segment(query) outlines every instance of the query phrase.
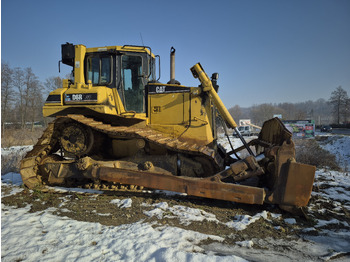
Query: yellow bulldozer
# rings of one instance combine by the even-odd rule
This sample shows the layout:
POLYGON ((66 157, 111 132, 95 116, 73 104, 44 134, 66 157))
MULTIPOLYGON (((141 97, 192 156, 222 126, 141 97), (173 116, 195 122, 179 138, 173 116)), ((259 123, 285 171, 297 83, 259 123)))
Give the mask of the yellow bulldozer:
POLYGON ((218 74, 214 73, 210 79, 199 63, 190 69, 194 77, 199 79, 200 83, 199 87, 188 87, 180 84, 175 78, 175 49, 171 47, 170 58, 170 81, 165 84, 159 82, 160 74, 160 57, 153 54, 150 47, 129 45, 87 48, 83 45, 75 45, 68 43, 62 45, 62 63, 73 67, 71 79, 64 79, 62 87, 50 92, 43 108, 43 116, 48 117, 55 117, 32 150, 22 159, 20 172, 25 185, 30 188, 48 185, 79 186, 90 188, 112 189, 127 185, 131 188, 147 188, 181 192, 194 196, 252 204, 271 203, 289 211, 306 206, 310 198, 316 167, 295 162, 295 149, 291 134, 279 119, 275 118, 265 122, 258 137, 247 143, 239 131, 235 122, 218 96, 218 74), (217 128, 218 118, 223 124, 227 138, 231 145, 231 149, 228 153, 217 141, 217 128), (233 129, 236 135, 241 139, 243 146, 233 149, 227 127, 233 129))

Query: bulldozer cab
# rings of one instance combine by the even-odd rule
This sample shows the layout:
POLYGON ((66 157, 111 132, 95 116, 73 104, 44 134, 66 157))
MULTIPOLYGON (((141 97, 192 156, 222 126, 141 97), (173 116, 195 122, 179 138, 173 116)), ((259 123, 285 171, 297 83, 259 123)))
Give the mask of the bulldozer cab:
POLYGON ((145 87, 148 82, 154 80, 155 76, 154 67, 154 58, 144 51, 140 52, 117 52, 119 51, 111 53, 99 52, 94 52, 86 53, 85 64, 85 71, 86 81, 91 82, 93 86, 106 86, 112 88, 116 88, 126 111, 133 111, 137 113, 145 113, 145 87))
POLYGON ((67 43, 62 45, 62 63, 73 67, 73 72, 74 80, 70 81, 63 85, 63 89, 52 93, 46 107, 44 109, 44 115, 64 115, 70 112, 72 107, 80 107, 82 111, 91 110, 98 113, 113 115, 119 115, 127 113, 138 114, 137 117, 144 118, 147 109, 146 106, 145 88, 148 82, 155 82, 156 75, 155 70, 155 57, 152 53, 150 47, 128 45, 87 48, 83 45, 75 45, 67 43), (96 99, 88 99, 92 97, 96 99))

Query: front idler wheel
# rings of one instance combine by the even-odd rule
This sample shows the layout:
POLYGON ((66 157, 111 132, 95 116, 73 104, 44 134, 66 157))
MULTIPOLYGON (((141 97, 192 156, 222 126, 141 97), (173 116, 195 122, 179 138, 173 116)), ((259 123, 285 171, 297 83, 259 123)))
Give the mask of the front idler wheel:
POLYGON ((90 127, 85 126, 75 123, 70 123, 65 125, 61 131, 59 140, 62 150, 70 156, 75 156, 79 157, 84 155, 88 155, 91 151, 93 146, 94 140, 93 133, 90 127))

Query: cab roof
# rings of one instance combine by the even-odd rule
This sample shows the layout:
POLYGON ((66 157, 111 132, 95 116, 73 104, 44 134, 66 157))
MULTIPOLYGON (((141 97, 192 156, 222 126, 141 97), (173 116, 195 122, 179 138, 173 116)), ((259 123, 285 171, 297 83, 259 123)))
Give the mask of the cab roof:
POLYGON ((156 56, 151 52, 151 48, 150 47, 142 46, 129 45, 126 45, 122 46, 112 46, 96 47, 86 48, 86 52, 98 52, 109 51, 114 50, 122 52, 129 52, 142 53, 146 53, 150 55, 154 58, 156 56))

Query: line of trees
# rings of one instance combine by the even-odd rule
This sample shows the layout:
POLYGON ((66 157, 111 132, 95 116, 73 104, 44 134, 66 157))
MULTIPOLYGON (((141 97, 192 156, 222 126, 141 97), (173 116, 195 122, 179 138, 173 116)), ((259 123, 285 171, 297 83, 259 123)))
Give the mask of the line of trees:
MULTIPOLYGON (((12 69, 8 63, 2 62, 1 65, 1 127, 3 131, 10 122, 22 128, 31 127, 33 130, 35 122, 46 122, 42 115, 42 107, 49 92, 55 89, 62 87, 62 79, 59 77, 50 77, 46 79, 44 83, 39 80, 30 67, 24 68, 16 67, 12 69)), ((243 119, 251 119, 254 124, 261 125, 266 120, 271 118, 275 115, 282 115, 283 119, 288 120, 306 120, 308 119, 315 120, 316 125, 349 123, 350 119, 350 99, 346 91, 340 85, 332 92, 328 101, 324 99, 319 99, 315 101, 309 101, 298 103, 288 103, 268 104, 268 103, 257 105, 247 108, 241 108, 238 104, 228 110, 236 120, 243 119)))
POLYGON ((36 122, 44 122, 44 119, 42 115, 42 107, 47 96, 50 91, 59 87, 61 87, 62 79, 59 77, 51 77, 46 79, 45 84, 41 82, 30 67, 24 68, 17 67, 13 68, 6 62, 1 62, 1 127, 3 131, 8 125, 15 125, 24 128, 29 127, 33 129, 36 122))
POLYGON ((314 101, 309 101, 297 103, 268 103, 257 105, 247 108, 241 108, 238 104, 228 110, 237 121, 240 119, 251 119, 254 124, 261 125, 265 121, 271 118, 275 115, 282 115, 283 120, 315 120, 316 125, 337 124, 347 124, 350 120, 350 100, 346 91, 339 85, 331 94, 329 100, 321 99, 314 101))

